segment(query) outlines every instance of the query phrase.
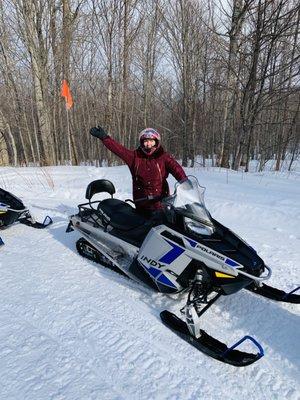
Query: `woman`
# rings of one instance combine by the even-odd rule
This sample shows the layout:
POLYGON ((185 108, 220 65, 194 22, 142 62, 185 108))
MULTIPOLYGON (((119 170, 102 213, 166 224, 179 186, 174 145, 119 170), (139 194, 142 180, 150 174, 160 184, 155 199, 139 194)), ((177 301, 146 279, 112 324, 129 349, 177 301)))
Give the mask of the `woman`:
POLYGON ((90 134, 102 140, 103 144, 111 151, 123 160, 129 167, 132 177, 133 200, 137 211, 145 215, 149 216, 154 212, 160 210, 162 206, 161 200, 165 197, 169 195, 169 187, 167 181, 169 173, 173 175, 177 181, 182 182, 188 179, 183 169, 175 159, 163 149, 160 143, 161 139, 160 135, 154 128, 147 128, 140 132, 139 137, 139 147, 134 150, 129 150, 109 136, 103 128, 99 126, 91 129, 90 134))

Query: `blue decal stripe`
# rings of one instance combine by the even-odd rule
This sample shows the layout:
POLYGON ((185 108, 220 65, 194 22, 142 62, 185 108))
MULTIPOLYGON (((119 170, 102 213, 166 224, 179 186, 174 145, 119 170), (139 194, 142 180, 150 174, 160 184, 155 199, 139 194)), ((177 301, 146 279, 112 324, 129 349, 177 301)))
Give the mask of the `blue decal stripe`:
POLYGON ((161 272, 161 271, 157 269, 152 267, 147 267, 146 265, 147 270, 151 276, 152 275, 154 278, 157 277, 161 272))
POLYGON ((165 275, 161 274, 159 278, 158 277, 157 281, 165 285, 173 287, 177 288, 176 287, 165 275))
POLYGON ((165 264, 169 264, 171 263, 183 253, 186 251, 177 245, 165 239, 167 243, 169 243, 172 247, 173 248, 158 261, 165 264))
POLYGON ((237 266, 239 266, 239 264, 231 259, 227 258, 225 262, 227 264, 234 267, 237 266))
POLYGON ((194 241, 190 239, 185 237, 185 239, 189 242, 192 247, 196 247, 197 246, 197 242, 194 241))

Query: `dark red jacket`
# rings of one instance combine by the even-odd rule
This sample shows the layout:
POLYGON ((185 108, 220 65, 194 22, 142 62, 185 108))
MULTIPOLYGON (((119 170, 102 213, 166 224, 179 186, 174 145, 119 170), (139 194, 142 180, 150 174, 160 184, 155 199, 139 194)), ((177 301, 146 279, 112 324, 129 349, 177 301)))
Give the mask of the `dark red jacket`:
POLYGON ((153 153, 150 156, 143 152, 141 148, 134 150, 129 150, 109 136, 102 140, 105 146, 124 161, 128 166, 131 172, 133 185, 133 198, 137 209, 153 210, 161 208, 161 199, 169 195, 169 187, 167 181, 169 173, 173 175, 177 181, 188 179, 183 169, 173 157, 164 151, 161 146, 153 153))

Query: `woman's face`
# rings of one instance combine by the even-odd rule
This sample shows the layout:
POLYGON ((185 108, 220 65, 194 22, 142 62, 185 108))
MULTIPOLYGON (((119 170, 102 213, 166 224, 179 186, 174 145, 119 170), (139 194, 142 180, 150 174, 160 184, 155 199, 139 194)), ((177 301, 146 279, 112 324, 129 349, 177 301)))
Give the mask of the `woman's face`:
POLYGON ((154 146, 155 148, 156 142, 154 139, 148 138, 150 139, 146 139, 143 141, 143 145, 145 149, 152 149, 154 146))

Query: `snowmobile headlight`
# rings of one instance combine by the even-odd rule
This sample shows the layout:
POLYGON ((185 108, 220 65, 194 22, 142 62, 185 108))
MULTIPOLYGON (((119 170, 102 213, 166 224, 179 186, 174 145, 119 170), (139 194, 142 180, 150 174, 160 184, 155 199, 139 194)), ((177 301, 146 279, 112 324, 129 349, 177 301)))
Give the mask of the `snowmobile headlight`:
POLYGON ((8 206, 6 204, 2 203, 0 203, 0 214, 6 213, 8 210, 8 206))
POLYGON ((187 230, 197 234, 209 236, 213 234, 214 230, 213 227, 208 226, 198 221, 196 221, 187 217, 184 217, 184 219, 187 230))

